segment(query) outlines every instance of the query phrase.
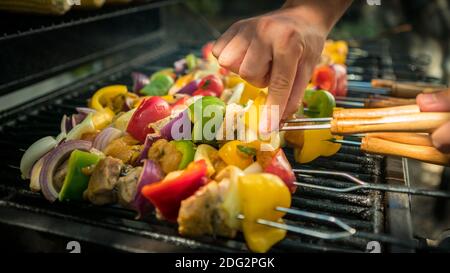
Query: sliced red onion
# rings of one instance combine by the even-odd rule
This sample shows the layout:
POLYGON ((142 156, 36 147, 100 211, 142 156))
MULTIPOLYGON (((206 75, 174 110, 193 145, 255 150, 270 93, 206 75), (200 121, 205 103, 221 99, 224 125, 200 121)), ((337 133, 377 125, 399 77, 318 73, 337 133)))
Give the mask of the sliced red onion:
POLYGON ((103 151, 107 146, 110 143, 114 140, 122 136, 123 132, 113 127, 108 127, 101 131, 96 137, 93 143, 93 148, 95 148, 100 151, 103 151))
POLYGON ((70 129, 68 130, 67 131, 68 119, 67 115, 64 115, 62 118, 60 126, 60 130, 65 136, 69 130, 70 132, 70 129))
POLYGON ((147 75, 137 72, 133 72, 132 74, 133 84, 133 89, 132 89, 134 93, 137 93, 150 83, 150 79, 147 76, 147 75))
POLYGON ((51 202, 53 202, 57 199, 59 194, 55 188, 53 181, 54 174, 59 165, 61 165, 70 155, 72 151, 77 150, 88 151, 92 148, 92 143, 88 141, 80 140, 70 140, 65 142, 58 146, 49 153, 45 158, 39 177, 39 181, 42 192, 45 198, 51 202))
POLYGON ((65 121, 66 132, 70 132, 76 125, 76 123, 74 126, 74 122, 72 117, 68 118, 70 117, 66 117, 66 121, 65 119, 66 123, 65 121))
POLYGON ((128 96, 125 97, 125 102, 123 106, 123 109, 121 109, 125 112, 127 112, 133 109, 134 107, 135 99, 128 96))
POLYGON ((161 136, 157 135, 148 134, 144 143, 143 149, 142 150, 136 162, 141 162, 147 158, 148 156, 148 151, 153 144, 153 143, 162 138, 161 136))
POLYGON ((96 110, 91 108, 85 107, 76 107, 76 111, 81 114, 85 114, 86 116, 91 113, 95 113, 96 111, 96 110))
POLYGON ((75 114, 71 116, 71 124, 72 128, 71 129, 73 128, 82 122, 87 116, 88 115, 84 114, 78 113, 80 114, 75 114))
POLYGON ((139 219, 151 210, 153 206, 141 193, 142 188, 147 185, 161 181, 163 178, 163 174, 159 166, 153 160, 145 159, 142 172, 138 181, 136 194, 132 206, 137 210, 138 214, 136 218, 139 219))
POLYGON ((185 59, 184 58, 179 60, 174 63, 174 69, 177 74, 182 74, 186 71, 188 67, 187 68, 187 63, 185 59))
MULTIPOLYGON (((191 123, 190 122, 189 116, 187 111, 183 111, 176 117, 166 124, 160 131, 161 137, 167 140, 171 140, 175 139, 173 135, 172 134, 172 128, 176 122, 181 122, 183 125, 186 120, 188 120, 187 123, 191 123)), ((183 132, 179 132, 179 135, 183 135, 184 136, 183 132)), ((182 138, 176 137, 177 140, 184 138, 182 136, 182 138)), ((191 133, 189 130, 189 135, 190 137, 191 133)))
POLYGON ((186 94, 191 95, 197 90, 199 86, 200 80, 194 80, 192 81, 180 89, 177 93, 182 94, 186 94))

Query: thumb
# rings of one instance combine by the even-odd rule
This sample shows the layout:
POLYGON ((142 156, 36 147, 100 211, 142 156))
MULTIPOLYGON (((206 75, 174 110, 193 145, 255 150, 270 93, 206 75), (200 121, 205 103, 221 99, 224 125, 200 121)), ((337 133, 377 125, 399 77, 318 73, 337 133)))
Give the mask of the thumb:
POLYGON ((417 98, 417 103, 422 111, 427 112, 450 112, 450 90, 440 92, 432 93, 423 93, 418 95, 417 98))

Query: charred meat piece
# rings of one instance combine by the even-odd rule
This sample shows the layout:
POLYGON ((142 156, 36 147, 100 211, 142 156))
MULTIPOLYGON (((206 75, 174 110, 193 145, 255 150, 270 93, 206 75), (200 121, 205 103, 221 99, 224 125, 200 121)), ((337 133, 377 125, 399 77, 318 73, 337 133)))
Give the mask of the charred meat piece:
POLYGON ((135 199, 136 195, 136 191, 138 186, 138 182, 143 168, 141 167, 131 168, 123 177, 120 177, 117 186, 117 192, 118 200, 119 204, 123 206, 128 208, 132 208, 131 204, 132 204, 135 199))
POLYGON ((231 227, 228 223, 228 214, 222 205, 224 200, 223 198, 228 189, 229 184, 227 183, 212 181, 200 189, 192 196, 182 202, 178 218, 179 234, 186 236, 217 235, 232 238, 236 236, 237 230, 231 227))
POLYGON ((164 139, 162 139, 155 142, 150 148, 148 152, 148 158, 158 163, 161 167, 162 171, 166 174, 177 170, 182 158, 182 154, 178 151, 173 143, 171 143, 164 139))
POLYGON ((84 197, 92 203, 96 205, 101 205, 113 203, 117 202, 117 196, 115 188, 119 180, 123 163, 120 159, 118 159, 108 156, 98 162, 90 178, 89 182, 88 187, 84 193, 84 197))
POLYGON ((138 141, 134 139, 130 136, 125 136, 112 141, 104 150, 105 155, 120 159, 123 163, 128 164, 134 164, 137 159, 138 158, 142 148, 138 141))

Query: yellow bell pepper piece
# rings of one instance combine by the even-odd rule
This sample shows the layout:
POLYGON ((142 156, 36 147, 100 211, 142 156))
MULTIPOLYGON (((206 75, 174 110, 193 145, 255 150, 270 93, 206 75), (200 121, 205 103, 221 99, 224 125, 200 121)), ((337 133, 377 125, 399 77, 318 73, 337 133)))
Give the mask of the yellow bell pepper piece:
POLYGON ((194 156, 194 161, 205 160, 207 167, 207 175, 208 177, 212 177, 216 171, 213 164, 211 160, 212 157, 216 156, 219 153, 216 149, 209 145, 205 144, 200 144, 197 148, 196 152, 194 156))
POLYGON ((231 75, 227 77, 225 81, 225 86, 227 89, 231 89, 235 87, 237 84, 242 83, 245 81, 240 77, 237 75, 231 75))
POLYGON ((126 96, 128 92, 127 87, 123 85, 114 85, 112 86, 105 87, 97 91, 91 99, 90 103, 90 107, 98 111, 93 115, 93 122, 95 127, 100 130, 104 128, 110 124, 114 118, 115 114, 112 108, 113 104, 113 99, 120 95, 126 96))
POLYGON ((244 89, 242 93, 241 97, 239 101, 239 104, 243 105, 247 104, 249 100, 256 100, 257 97, 262 93, 267 94, 267 88, 265 89, 259 88, 252 85, 240 77, 236 75, 232 75, 227 78, 226 83, 226 88, 230 89, 234 88, 237 84, 243 83, 244 85, 244 89))
POLYGON ((262 174, 250 174, 239 177, 239 192, 241 208, 241 213, 246 217, 242 221, 242 229, 248 248, 252 251, 260 253, 266 252, 275 244, 284 238, 286 234, 285 230, 270 227, 257 223, 258 219, 262 219, 276 222, 283 223, 281 218, 286 214, 275 210, 276 206, 289 208, 291 204, 291 195, 288 189, 282 180, 277 176, 270 174, 264 173, 262 174))
POLYGON ((243 142, 236 140, 225 143, 222 147, 221 147, 218 153, 219 157, 228 165, 232 165, 237 167, 243 170, 253 163, 254 162, 253 157, 253 156, 248 155, 241 151, 240 151, 238 146, 245 146, 247 145, 243 142))
POLYGON ((167 95, 165 96, 161 96, 161 98, 170 104, 175 103, 176 101, 175 97, 171 95, 167 95))
POLYGON ((312 161, 321 156, 331 156, 335 154, 340 150, 341 144, 335 143, 328 141, 333 138, 341 140, 344 138, 340 136, 333 136, 328 128, 323 130, 304 130, 304 144, 301 150, 297 148, 294 151, 294 156, 296 161, 300 163, 307 163, 312 161))

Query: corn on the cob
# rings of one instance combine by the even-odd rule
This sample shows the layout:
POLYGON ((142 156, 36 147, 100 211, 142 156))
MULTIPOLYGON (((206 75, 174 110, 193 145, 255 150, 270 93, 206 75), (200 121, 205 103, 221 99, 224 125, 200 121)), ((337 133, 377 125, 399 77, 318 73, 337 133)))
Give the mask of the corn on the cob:
POLYGON ((72 6, 76 9, 96 9, 100 8, 105 4, 105 0, 80 0, 80 4, 78 5, 76 5, 72 6))
POLYGON ((67 0, 0 0, 0 10, 12 11, 13 12, 35 13, 42 14, 48 14, 61 15, 65 13, 70 10, 71 6, 67 0))

